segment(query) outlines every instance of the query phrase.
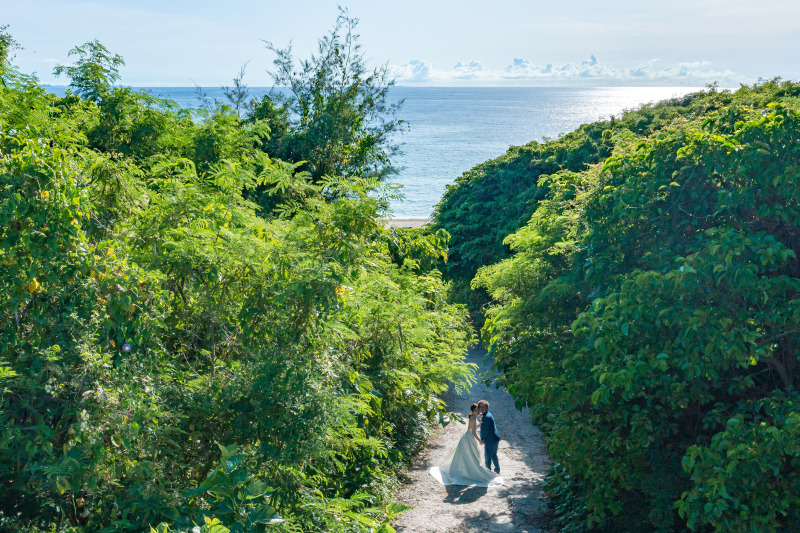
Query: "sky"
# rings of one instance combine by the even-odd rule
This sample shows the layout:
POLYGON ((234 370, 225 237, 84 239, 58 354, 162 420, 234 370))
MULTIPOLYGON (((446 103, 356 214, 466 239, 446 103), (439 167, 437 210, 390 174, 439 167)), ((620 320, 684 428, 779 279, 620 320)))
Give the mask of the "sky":
MULTIPOLYGON (((374 66, 387 63, 399 86, 696 86, 717 82, 724 88, 768 78, 800 79, 800 0, 515 0, 475 1, 411 0, 384 2, 377 0, 340 1, 359 22, 358 29, 366 56, 374 66)), ((244 81, 254 87, 273 85, 269 74, 274 56, 262 43, 266 39, 281 48, 291 42, 297 57, 304 58, 313 52, 317 39, 331 29, 337 16, 337 2, 317 0, 225 0, 114 0, 92 1, 50 0, 0 0, 0 25, 5 25, 22 47, 13 61, 23 72, 36 73, 44 84, 67 84, 69 80, 53 78, 53 66, 72 62, 67 52, 75 46, 95 38, 125 59, 121 83, 133 86, 218 86, 230 83, 243 64, 248 63, 244 81)))

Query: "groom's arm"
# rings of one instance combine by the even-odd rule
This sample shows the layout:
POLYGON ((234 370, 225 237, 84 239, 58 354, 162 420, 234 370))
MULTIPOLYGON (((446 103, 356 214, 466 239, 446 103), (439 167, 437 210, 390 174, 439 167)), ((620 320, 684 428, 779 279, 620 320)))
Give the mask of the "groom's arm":
POLYGON ((482 437, 485 439, 484 440, 488 437, 496 435, 495 423, 493 417, 485 417, 483 423, 481 427, 481 432, 483 436, 484 427, 486 428, 486 437, 482 437))

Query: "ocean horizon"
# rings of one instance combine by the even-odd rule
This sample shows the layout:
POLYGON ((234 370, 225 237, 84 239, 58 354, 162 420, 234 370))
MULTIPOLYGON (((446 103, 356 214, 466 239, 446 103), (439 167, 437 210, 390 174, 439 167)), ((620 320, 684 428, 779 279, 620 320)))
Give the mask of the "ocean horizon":
MULTIPOLYGON (((404 101, 398 116, 407 126, 395 138, 401 150, 392 161, 400 171, 389 180, 401 184, 404 198, 391 204, 391 216, 395 218, 429 218, 448 185, 464 172, 484 162, 501 156, 511 147, 555 138, 573 131, 582 125, 615 116, 644 104, 681 96, 704 89, 699 87, 423 87, 393 86, 389 92, 390 101, 404 101)), ((174 101, 183 108, 196 108, 201 106, 196 87, 131 87, 174 101)), ((201 87, 209 98, 224 101, 222 88, 201 87)), ((260 98, 271 91, 272 87, 249 87, 252 98, 260 98)), ((64 94, 66 86, 48 85, 47 89, 56 94, 64 94)))

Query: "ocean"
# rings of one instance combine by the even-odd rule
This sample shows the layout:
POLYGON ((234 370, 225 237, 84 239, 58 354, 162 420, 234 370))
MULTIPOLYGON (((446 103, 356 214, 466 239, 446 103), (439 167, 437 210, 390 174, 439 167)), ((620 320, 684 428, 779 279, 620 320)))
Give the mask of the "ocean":
MULTIPOLYGON (((392 216, 396 218, 428 218, 448 185, 464 172, 481 163, 500 156, 511 147, 558 136, 571 132, 583 124, 607 118, 646 103, 682 95, 702 89, 697 87, 548 88, 447 88, 393 87, 389 96, 394 100, 405 99, 398 117, 409 125, 396 139, 401 146, 401 152, 394 161, 401 171, 391 179, 403 185, 404 199, 393 203, 392 216)), ((161 87, 157 88, 139 88, 175 101, 183 107, 199 107, 194 87, 161 87)), ((203 88, 210 98, 224 99, 220 88, 203 88)), ((268 92, 269 88, 250 88, 251 95, 257 98, 268 92)), ((63 93, 63 87, 49 87, 54 92, 63 93)))
POLYGON ((560 136, 573 131, 581 125, 612 116, 646 103, 685 94, 700 89, 667 87, 623 88, 414 88, 397 87, 394 94, 405 99, 401 114, 410 123, 410 130, 401 136, 403 153, 395 160, 401 171, 394 180, 404 185, 405 199, 392 205, 395 218, 428 218, 448 185, 464 172, 479 164, 502 155, 511 147, 560 136))

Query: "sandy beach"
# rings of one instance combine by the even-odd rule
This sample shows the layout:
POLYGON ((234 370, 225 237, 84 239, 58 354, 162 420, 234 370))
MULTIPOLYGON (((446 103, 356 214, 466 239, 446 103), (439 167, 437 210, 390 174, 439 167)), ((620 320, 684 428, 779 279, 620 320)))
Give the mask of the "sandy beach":
POLYGON ((390 219, 385 221, 385 228, 421 228, 429 223, 431 219, 415 218, 396 218, 394 219, 390 219))

